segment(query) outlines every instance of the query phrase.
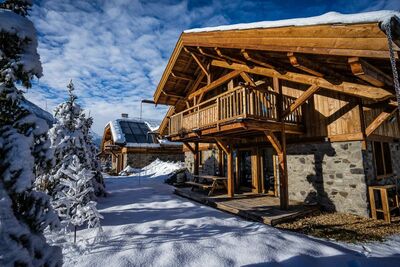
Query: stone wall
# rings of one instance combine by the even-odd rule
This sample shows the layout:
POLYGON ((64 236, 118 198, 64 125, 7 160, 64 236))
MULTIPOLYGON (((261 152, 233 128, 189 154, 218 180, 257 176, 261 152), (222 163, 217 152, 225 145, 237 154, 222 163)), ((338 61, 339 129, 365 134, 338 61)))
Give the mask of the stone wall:
POLYGON ((400 143, 390 143, 391 157, 392 161, 393 175, 382 179, 376 179, 376 174, 374 162, 372 142, 367 142, 367 150, 363 151, 365 173, 366 171, 367 183, 369 185, 376 185, 395 184, 395 177, 400 175, 400 143))
POLYGON ((316 202, 320 203, 326 210, 331 211, 346 212, 356 214, 363 216, 368 216, 368 207, 366 177, 364 171, 364 162, 362 152, 361 141, 352 142, 305 144, 294 144, 288 145, 287 150, 289 189, 289 198, 293 200, 316 202))
POLYGON ((182 153, 178 153, 174 154, 170 153, 129 153, 124 155, 124 168, 128 165, 134 168, 141 168, 148 165, 149 164, 158 158, 159 159, 163 161, 184 161, 184 154, 182 153))
MULTIPOLYGON (((200 174, 209 175, 216 175, 218 172, 218 150, 202 150, 204 151, 200 151, 202 155, 201 154, 201 159, 199 171, 200 174)), ((189 171, 193 173, 194 167, 194 160, 193 153, 191 152, 185 152, 185 166, 187 167, 189 171)))

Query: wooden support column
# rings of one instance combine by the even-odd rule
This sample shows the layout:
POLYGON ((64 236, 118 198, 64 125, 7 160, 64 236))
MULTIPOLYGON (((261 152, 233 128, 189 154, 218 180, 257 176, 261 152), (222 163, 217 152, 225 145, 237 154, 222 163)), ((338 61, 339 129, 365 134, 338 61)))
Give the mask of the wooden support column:
POLYGON ((260 158, 259 151, 258 147, 253 147, 251 151, 251 159, 252 179, 252 185, 253 183, 252 192, 255 193, 261 193, 261 177, 260 158))
POLYGON ((273 80, 273 85, 274 91, 278 93, 277 106, 277 110, 278 118, 281 123, 281 132, 280 130, 281 138, 280 143, 271 131, 267 136, 271 143, 275 143, 274 147, 277 152, 278 156, 279 163, 280 181, 280 209, 287 210, 289 205, 288 190, 288 176, 287 167, 286 144, 286 138, 284 116, 283 112, 284 108, 282 87, 280 82, 278 78, 274 77, 273 80))
POLYGON ((227 186, 227 191, 228 197, 233 197, 234 195, 234 166, 233 151, 232 146, 225 142, 220 139, 216 139, 216 141, 218 145, 227 155, 227 181, 228 179, 227 186))
POLYGON ((231 146, 229 146, 227 156, 227 177, 228 181, 227 183, 228 187, 227 191, 228 197, 233 197, 234 195, 234 175, 233 152, 231 146))
POLYGON ((224 170, 223 165, 224 157, 223 150, 220 148, 218 148, 218 164, 219 174, 220 176, 224 176, 224 170))
POLYGON ((235 190, 239 190, 240 180, 240 154, 238 149, 236 149, 235 166, 235 190))
POLYGON ((200 163, 199 150, 199 146, 198 142, 195 142, 194 145, 194 154, 193 152, 194 160, 194 169, 193 174, 195 175, 199 175, 199 167, 200 163))

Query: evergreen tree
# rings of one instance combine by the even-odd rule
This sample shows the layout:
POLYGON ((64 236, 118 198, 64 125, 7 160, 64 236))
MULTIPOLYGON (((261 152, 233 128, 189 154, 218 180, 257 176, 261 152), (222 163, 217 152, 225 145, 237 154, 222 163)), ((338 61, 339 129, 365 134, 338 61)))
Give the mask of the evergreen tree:
POLYGON ((103 217, 99 213, 96 208, 96 202, 91 200, 90 196, 94 190, 92 182, 94 174, 91 170, 84 167, 77 156, 73 156, 71 164, 66 169, 62 171, 66 178, 61 178, 60 183, 63 186, 61 191, 57 192, 54 203, 53 204, 55 208, 59 212, 59 216, 62 218, 62 222, 65 226, 67 228, 70 224, 74 226, 74 242, 76 242, 76 232, 77 226, 81 226, 87 224, 88 228, 98 227, 101 231, 100 221, 103 217))
POLYGON ((84 167, 92 171, 94 175, 92 182, 94 190, 91 194, 91 198, 94 199, 95 195, 101 196, 105 195, 103 179, 100 169, 99 161, 97 157, 95 148, 91 138, 90 129, 92 122, 92 118, 87 118, 80 106, 76 102, 77 98, 74 94, 74 86, 72 81, 67 85, 69 97, 67 101, 59 105, 55 110, 55 114, 56 122, 50 130, 49 135, 54 152, 55 158, 55 165, 50 175, 44 175, 38 179, 37 184, 38 188, 45 190, 53 197, 64 187, 60 183, 61 179, 66 178, 65 171, 72 162, 75 155, 84 167))
POLYGON ((98 156, 98 149, 93 141, 93 137, 90 130, 93 123, 93 119, 89 116, 88 118, 82 118, 83 124, 83 131, 84 137, 86 144, 86 153, 89 165, 94 174, 92 181, 94 191, 93 193, 97 196, 106 196, 105 185, 101 167, 100 160, 98 156))
POLYGON ((0 5, 0 266, 60 266, 62 262, 61 248, 49 246, 46 242, 43 232, 46 227, 55 227, 58 223, 58 219, 51 206, 47 195, 33 190, 33 184, 36 175, 45 173, 51 165, 52 155, 46 135, 48 129, 46 123, 20 105, 24 98, 22 91, 16 89, 16 83, 20 82, 24 86, 28 88, 31 86, 31 80, 34 76, 41 77, 42 71, 39 56, 37 52, 37 43, 35 29, 32 23, 26 17, 31 1, 6 1, 0 5))
POLYGON ((32 0, 7 0, 2 3, 0 3, 0 9, 6 9, 11 10, 15 13, 24 17, 25 17, 28 15, 28 11, 29 11, 32 5, 32 0))

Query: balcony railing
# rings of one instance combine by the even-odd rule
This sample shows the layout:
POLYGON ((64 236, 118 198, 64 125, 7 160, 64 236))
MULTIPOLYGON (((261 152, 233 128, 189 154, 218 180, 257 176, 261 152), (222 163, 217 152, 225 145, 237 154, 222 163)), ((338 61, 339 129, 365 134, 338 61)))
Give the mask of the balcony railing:
MULTIPOLYGON (((191 108, 185 110, 170 117, 169 126, 169 134, 171 135, 183 133, 198 129, 211 127, 232 120, 242 118, 249 118, 270 121, 278 121, 277 108, 277 93, 270 91, 259 91, 241 87, 237 87, 236 89, 225 92, 215 97, 201 103, 191 108)), ((285 123, 302 124, 302 109, 298 107, 295 111, 285 118, 285 123)), ((296 99, 285 95, 283 99, 285 109, 289 107, 296 99)))

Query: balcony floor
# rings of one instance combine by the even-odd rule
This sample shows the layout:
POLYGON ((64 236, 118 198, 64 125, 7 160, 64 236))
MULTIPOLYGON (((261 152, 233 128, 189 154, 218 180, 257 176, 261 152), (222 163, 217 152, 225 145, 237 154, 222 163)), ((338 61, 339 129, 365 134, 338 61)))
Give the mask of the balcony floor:
MULTIPOLYGON (((247 118, 245 119, 237 119, 230 121, 225 122, 220 125, 215 125, 207 127, 208 128, 197 129, 180 134, 170 135, 169 138, 173 141, 195 141, 201 139, 205 141, 208 139, 214 140, 215 137, 233 137, 237 138, 244 137, 254 134, 254 135, 261 134, 266 130, 276 131, 280 131, 281 127, 281 123, 275 121, 252 119, 247 118)), ((285 123, 285 129, 286 133, 293 134, 303 134, 304 130, 303 126, 289 123, 285 123)))
POLYGON ((197 191, 193 191, 189 188, 175 188, 175 194, 229 213, 234 214, 249 220, 261 222, 268 225, 275 225, 281 223, 286 222, 318 212, 319 210, 318 206, 307 206, 300 203, 302 202, 290 201, 289 210, 283 210, 279 209, 279 198, 270 196, 263 194, 254 194, 250 193, 242 194, 238 194, 231 198, 226 195, 207 196, 205 192, 197 191))

